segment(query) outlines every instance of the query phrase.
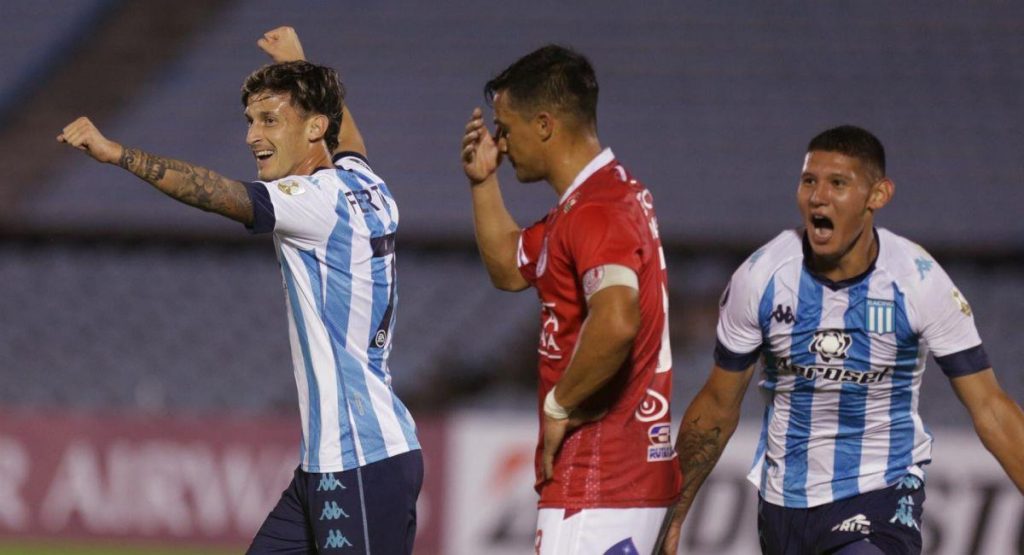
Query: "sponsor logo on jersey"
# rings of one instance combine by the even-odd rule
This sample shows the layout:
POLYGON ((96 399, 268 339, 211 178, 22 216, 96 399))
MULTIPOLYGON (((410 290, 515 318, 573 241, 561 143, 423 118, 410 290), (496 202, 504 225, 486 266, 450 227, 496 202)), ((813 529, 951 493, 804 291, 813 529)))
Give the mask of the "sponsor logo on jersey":
POLYGON ((892 301, 873 299, 867 298, 867 328, 870 333, 882 334, 893 333, 895 328, 894 323, 895 303, 892 301))
POLYGON ((815 335, 808 348, 810 352, 818 355, 825 363, 829 363, 835 360, 845 360, 847 357, 847 352, 852 343, 852 337, 841 330, 818 330, 815 335))
POLYGON ((770 317, 780 324, 792 324, 796 323, 796 319, 793 314, 791 306, 784 306, 780 303, 771 314, 770 317))
POLYGON ((923 281, 928 273, 932 268, 935 262, 922 256, 915 259, 914 261, 917 269, 919 273, 920 280, 923 281))
POLYGON ((648 448, 648 462, 662 461, 674 459, 675 453, 671 441, 671 423, 658 423, 649 427, 648 434, 649 440, 651 444, 648 448))
POLYGON ((556 303, 550 302, 542 302, 542 319, 543 321, 540 333, 538 352, 543 356, 555 360, 563 358, 562 350, 557 343, 556 338, 560 328, 559 320, 555 312, 556 303))
POLYGON ((881 370, 864 372, 835 366, 817 365, 806 366, 794 364, 789 359, 781 358, 777 360, 776 369, 780 375, 800 375, 807 379, 815 379, 819 378, 834 382, 843 382, 865 384, 880 383, 892 373, 893 367, 887 367, 881 370))
POLYGON ((383 348, 387 342, 388 335, 386 330, 379 330, 375 335, 374 342, 375 346, 379 348, 383 348))
POLYGON ((306 191, 298 182, 292 181, 282 181, 277 184, 280 191, 285 194, 291 196, 297 196, 302 194, 306 191))
POLYGON ((952 294, 954 300, 958 305, 960 310, 964 315, 969 317, 972 316, 972 310, 969 304, 966 299, 959 290, 954 288, 952 294))
POLYGON ((646 389, 646 396, 635 413, 636 419, 641 422, 654 422, 659 420, 669 413, 669 404, 665 397, 653 389, 646 389))
POLYGON ((871 523, 864 514, 858 514, 843 521, 832 528, 832 531, 845 532, 860 532, 861 534, 868 535, 871 531, 870 529, 871 523))

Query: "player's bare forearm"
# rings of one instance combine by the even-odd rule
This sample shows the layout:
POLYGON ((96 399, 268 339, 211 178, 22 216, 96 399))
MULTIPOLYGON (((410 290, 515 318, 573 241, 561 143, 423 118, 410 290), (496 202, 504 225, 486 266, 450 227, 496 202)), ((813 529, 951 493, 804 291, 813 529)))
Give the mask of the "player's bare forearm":
POLYGON ((517 253, 520 228, 511 215, 505 207, 496 176, 492 176, 483 182, 471 187, 476 242, 483 262, 494 286, 499 289, 510 291, 519 291, 528 287, 528 283, 518 270, 517 253))
POLYGON ((976 431, 983 444, 991 452, 1020 491, 1024 494, 1024 450, 1019 446, 1024 445, 1024 411, 1000 386, 992 369, 988 368, 980 372, 951 379, 951 383, 957 396, 969 411, 976 431))
POLYGON ((117 164, 173 198, 182 202, 206 211, 215 212, 242 223, 251 224, 253 219, 253 206, 244 185, 240 182, 226 178, 208 169, 177 160, 161 157, 133 148, 123 148, 117 164))
POLYGON ((626 286, 613 286, 599 291, 592 296, 588 307, 589 313, 584 323, 571 361, 556 386, 555 399, 561 406, 568 408, 578 407, 600 390, 614 377, 628 357, 640 326, 640 314, 637 290, 626 286))

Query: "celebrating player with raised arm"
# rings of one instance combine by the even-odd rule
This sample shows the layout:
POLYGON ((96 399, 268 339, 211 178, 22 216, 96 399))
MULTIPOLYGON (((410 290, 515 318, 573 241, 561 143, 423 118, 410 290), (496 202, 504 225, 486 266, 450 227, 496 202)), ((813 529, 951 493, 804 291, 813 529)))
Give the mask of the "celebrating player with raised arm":
POLYGON ((757 359, 763 359, 760 386, 767 400, 761 437, 749 478, 759 489, 758 525, 762 551, 767 554, 919 554, 925 482, 923 466, 931 461, 931 438, 917 412, 921 381, 929 349, 969 413, 979 436, 1019 489, 1024 490, 1024 414, 998 383, 976 330, 970 305, 935 260, 919 246, 887 230, 874 227, 874 214, 893 197, 894 183, 886 177, 884 148, 869 131, 846 125, 822 132, 809 143, 796 195, 805 228, 785 231, 753 254, 736 270, 721 300, 714 367, 705 385, 686 410, 676 445, 685 477, 682 496, 667 518, 664 554, 676 553, 680 528, 700 485, 712 469, 737 425, 742 399, 757 359))
POLYGON ((396 297, 394 250, 399 211, 386 185, 368 166, 363 140, 344 103, 344 92, 335 70, 306 62, 294 29, 282 27, 266 33, 257 44, 277 62, 251 73, 242 88, 242 102, 249 125, 246 141, 256 159, 259 181, 245 184, 188 163, 157 156, 107 140, 87 118, 79 118, 64 129, 57 139, 84 151, 97 160, 121 166, 177 200, 239 221, 256 233, 272 233, 285 284, 293 364, 302 422, 301 462, 290 485, 255 537, 248 553, 312 553, 339 547, 353 553, 411 553, 416 527, 416 502, 422 482, 423 466, 412 417, 391 389, 389 363, 396 297))
POLYGON ((666 272, 651 195, 598 141, 596 128, 597 80, 590 63, 579 53, 557 46, 546 46, 517 61, 485 85, 487 100, 493 103, 496 139, 487 129, 480 109, 474 110, 462 140, 463 168, 470 182, 478 248, 495 287, 515 292, 533 285, 541 301, 539 405, 541 429, 536 456, 537 489, 540 494, 536 547, 540 554, 573 554, 650 552, 666 508, 676 497, 680 481, 670 434, 671 356, 668 342, 666 272), (560 199, 540 222, 521 230, 504 206, 495 170, 507 156, 520 182, 547 181, 560 199))

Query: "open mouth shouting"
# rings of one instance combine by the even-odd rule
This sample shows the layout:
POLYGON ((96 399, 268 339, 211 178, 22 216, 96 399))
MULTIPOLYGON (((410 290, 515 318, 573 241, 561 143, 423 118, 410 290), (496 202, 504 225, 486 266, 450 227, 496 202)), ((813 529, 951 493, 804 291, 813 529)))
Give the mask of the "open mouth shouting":
POLYGON ((832 237, 834 229, 834 225, 831 219, 826 216, 811 214, 810 223, 808 227, 808 234, 813 242, 820 244, 827 243, 832 237))

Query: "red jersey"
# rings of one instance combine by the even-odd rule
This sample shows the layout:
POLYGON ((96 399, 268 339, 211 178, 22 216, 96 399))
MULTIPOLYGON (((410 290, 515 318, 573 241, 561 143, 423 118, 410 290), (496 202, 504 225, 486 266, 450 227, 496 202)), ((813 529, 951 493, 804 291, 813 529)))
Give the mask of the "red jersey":
POLYGON ((619 165, 608 148, 587 165, 548 216, 521 232, 517 262, 522 274, 536 289, 542 305, 541 314, 538 408, 543 423, 543 399, 568 367, 588 311, 584 293, 584 273, 593 268, 609 264, 625 265, 638 275, 641 324, 628 358, 610 383, 586 402, 609 412, 604 417, 569 433, 554 461, 554 478, 542 483, 543 429, 536 452, 537 489, 540 494, 540 508, 569 508, 668 507, 676 498, 682 481, 671 440, 671 363, 667 319, 667 275, 651 194, 619 165))

